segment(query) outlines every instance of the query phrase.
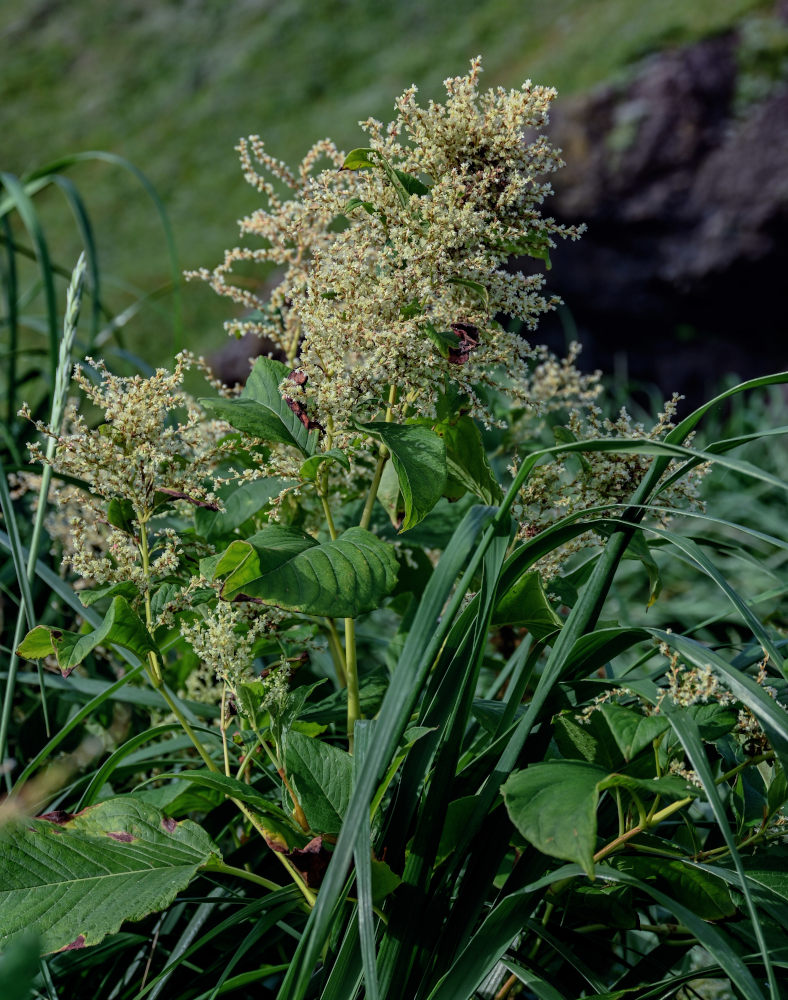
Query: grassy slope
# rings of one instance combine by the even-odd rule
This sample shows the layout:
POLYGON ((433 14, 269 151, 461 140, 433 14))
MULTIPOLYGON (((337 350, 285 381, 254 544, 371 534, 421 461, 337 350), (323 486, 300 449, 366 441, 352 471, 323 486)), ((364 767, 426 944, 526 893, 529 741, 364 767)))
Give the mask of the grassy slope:
MULTIPOLYGON (((93 148, 112 150, 130 158, 151 177, 171 212, 184 268, 213 263, 236 238, 235 219, 255 208, 255 195, 239 177, 233 146, 241 134, 260 133, 273 153, 292 161, 315 139, 329 134, 346 147, 359 144, 358 118, 390 115, 393 97, 414 80, 425 97, 441 95, 440 80, 463 71, 470 55, 484 53, 488 84, 517 85, 527 76, 571 94, 610 77, 653 48, 685 41, 723 29, 749 10, 772 7, 770 0, 575 0, 400 0, 388 4, 347 0, 129 0, 114 5, 100 0, 28 0, 0 6, 0 30, 4 52, 0 74, 0 168, 22 173, 66 153, 93 148)), ((105 165, 83 165, 73 172, 94 214, 106 270, 148 289, 166 280, 166 257, 152 208, 130 178, 105 165)), ((215 324, 228 308, 206 290, 188 286, 185 310, 194 347, 216 342, 215 324)), ((43 204, 57 258, 69 265, 77 253, 65 208, 53 197, 43 204)), ((136 320, 136 345, 148 356, 165 348, 148 321, 136 320)))

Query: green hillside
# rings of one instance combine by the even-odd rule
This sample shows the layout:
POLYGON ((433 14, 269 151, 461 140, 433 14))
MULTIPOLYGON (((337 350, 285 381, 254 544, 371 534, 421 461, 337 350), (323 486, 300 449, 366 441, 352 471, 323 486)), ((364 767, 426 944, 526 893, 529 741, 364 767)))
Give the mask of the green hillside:
MULTIPOLYGON (((66 153, 104 148, 129 158, 150 176, 170 212, 183 268, 212 264, 236 238, 235 220, 255 207, 256 197, 240 177, 233 147, 241 134, 260 133, 273 154, 292 161, 315 139, 329 134, 345 146, 359 143, 357 120, 370 114, 385 118, 391 113, 391 97, 415 80, 425 98, 440 93, 442 78, 464 71, 470 56, 483 53, 488 84, 517 85, 526 77, 557 86, 564 95, 580 91, 616 74, 649 51, 721 30, 749 11, 772 8, 769 0, 496 0, 399 0, 395 3, 362 3, 351 0, 128 0, 114 5, 98 0, 29 0, 0 7, 3 58, 0 73, 0 168, 22 174, 66 153)), ((167 280, 167 263, 161 231, 150 204, 130 175, 104 164, 82 164, 71 171, 93 214, 106 273, 149 291, 167 280)), ((207 291, 190 285, 184 297, 190 344, 215 342, 215 325, 227 309, 207 291)), ((67 208, 55 191, 39 202, 58 260, 70 267, 78 249, 67 208)), ((136 342, 154 337, 149 316, 131 327, 136 342)), ((118 290, 117 301, 122 306, 128 293, 118 290)))

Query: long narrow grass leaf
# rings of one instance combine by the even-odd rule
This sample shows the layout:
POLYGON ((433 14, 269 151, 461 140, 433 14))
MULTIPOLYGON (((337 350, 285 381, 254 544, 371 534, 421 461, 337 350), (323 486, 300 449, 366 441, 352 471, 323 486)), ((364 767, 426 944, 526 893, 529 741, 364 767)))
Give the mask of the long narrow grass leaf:
POLYGON ((25 177, 25 183, 47 183, 50 175, 54 175, 76 163, 92 161, 103 161, 120 167, 132 174, 140 184, 152 202, 160 220, 166 241, 172 277, 174 348, 175 354, 180 350, 182 339, 182 326, 180 293, 181 277, 175 240, 172 228, 166 208, 155 187, 145 173, 124 157, 114 153, 105 151, 87 151, 65 156, 44 166, 25 177))
MULTIPOLYGON (((373 909, 371 855, 372 849, 369 810, 367 810, 359 825, 354 853, 358 896, 357 914, 365 988, 365 997, 369 1000, 379 1000, 380 995, 377 973, 375 931, 375 919, 373 909)), ((354 757, 353 762, 355 775, 358 774, 374 737, 375 721, 360 720, 355 723, 354 757)))
POLYGON ((35 249, 44 290, 50 353, 50 369, 53 380, 56 372, 59 335, 57 309, 54 281, 54 275, 47 242, 35 207, 23 184, 18 177, 8 172, 0 171, 0 181, 4 186, 28 233, 35 249))

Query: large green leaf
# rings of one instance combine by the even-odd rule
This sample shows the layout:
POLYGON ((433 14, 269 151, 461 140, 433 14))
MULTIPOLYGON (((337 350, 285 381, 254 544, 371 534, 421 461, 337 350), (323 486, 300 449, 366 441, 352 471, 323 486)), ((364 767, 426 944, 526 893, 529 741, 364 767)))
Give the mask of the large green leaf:
POLYGON ((308 458, 314 451, 316 434, 307 429, 298 416, 288 405, 279 390, 279 384, 289 376, 290 370, 286 365, 272 358, 258 358, 240 397, 236 399, 214 398, 202 398, 200 402, 211 414, 226 421, 235 428, 248 435, 268 441, 295 446, 308 458))
POLYGON ((142 659, 149 652, 155 652, 157 648, 141 619, 122 596, 115 596, 100 626, 86 635, 69 632, 52 627, 38 626, 25 637, 18 649, 18 655, 27 659, 39 659, 54 653, 62 673, 66 674, 85 659, 98 645, 113 644, 128 650, 142 659))
POLYGON ((521 834, 542 853, 561 859, 579 863, 588 874, 593 878, 597 826, 596 813, 599 797, 599 784, 608 776, 604 770, 584 761, 565 761, 561 760, 533 764, 523 771, 512 773, 501 789, 509 816, 521 834))
POLYGON ((433 429, 445 441, 448 478, 447 483, 447 495, 455 499, 463 495, 466 489, 488 504, 499 503, 503 495, 488 461, 478 425, 470 416, 463 415, 458 418, 436 424, 433 429))
POLYGON ((526 627, 536 640, 544 639, 561 628, 563 622, 552 607, 545 594, 540 575, 536 572, 529 572, 522 575, 503 595, 496 606, 493 616, 493 626, 506 624, 521 627, 526 627))
POLYGON ((608 774, 606 770, 586 761, 574 760, 554 760, 530 765, 526 770, 512 773, 501 789, 509 816, 521 834, 542 853, 564 860, 577 862, 593 878, 597 828, 596 812, 600 793, 607 788, 622 787, 641 793, 650 793, 672 798, 699 795, 700 790, 673 776, 660 779, 640 779, 618 773, 608 774))
POLYGON ((96 944, 117 930, 125 920, 136 920, 166 907, 208 861, 220 858, 218 849, 206 832, 190 820, 176 823, 151 806, 136 799, 128 797, 108 800, 65 819, 61 814, 56 823, 42 819, 4 826, 0 832, 0 943, 24 928, 33 927, 41 934, 44 952, 68 950, 96 944))
POLYGON ((384 443, 391 453, 391 460, 397 475, 405 509, 405 516, 401 531, 405 531, 419 523, 433 508, 444 493, 447 475, 446 448, 443 439, 429 428, 416 424, 398 425, 381 421, 358 425, 364 432, 384 443))
POLYGON ((311 829, 318 833, 335 834, 339 832, 350 797, 353 785, 353 761, 348 753, 327 743, 307 737, 292 730, 287 737, 285 756, 285 769, 295 789, 311 829))
POLYGON ((219 492, 224 506, 224 511, 216 511, 204 508, 197 508, 194 513, 196 531, 209 541, 232 533, 246 521, 260 511, 272 498, 276 496, 287 486, 293 484, 279 479, 263 478, 240 484, 232 483, 219 492))
POLYGON ((270 525, 246 541, 234 541, 221 557, 215 569, 216 578, 225 577, 222 592, 223 598, 231 600, 241 595, 290 610, 330 617, 355 617, 376 608, 395 585, 398 563, 392 547, 367 530, 357 527, 350 528, 335 540, 319 544, 309 536, 284 526, 270 525))

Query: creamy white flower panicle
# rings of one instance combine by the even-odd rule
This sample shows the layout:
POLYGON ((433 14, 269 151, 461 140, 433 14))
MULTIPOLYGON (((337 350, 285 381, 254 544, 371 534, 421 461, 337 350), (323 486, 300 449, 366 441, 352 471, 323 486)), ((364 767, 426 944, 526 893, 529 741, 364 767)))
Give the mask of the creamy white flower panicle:
POLYGON ((238 246, 227 251, 222 263, 212 270, 204 268, 185 273, 187 278, 206 280, 217 293, 226 296, 254 313, 255 317, 225 322, 227 332, 239 337, 246 333, 254 333, 267 338, 290 360, 295 357, 301 337, 300 317, 292 310, 290 300, 294 290, 303 287, 313 252, 331 244, 335 237, 328 229, 336 214, 332 207, 324 206, 310 196, 314 170, 320 161, 328 160, 334 169, 330 172, 334 185, 348 197, 355 183, 353 176, 337 172, 345 157, 329 139, 321 140, 311 148, 301 163, 296 175, 283 163, 268 154, 260 137, 254 135, 240 141, 237 147, 245 179, 265 197, 267 204, 240 221, 240 236, 261 238, 264 246, 253 248, 238 246), (233 278, 236 265, 249 262, 274 265, 281 270, 281 279, 262 293, 233 278), (284 198, 280 193, 283 188, 293 196, 284 198))
POLYGON ((316 419, 344 427, 356 416, 373 417, 396 386, 400 412, 433 416, 436 397, 450 379, 471 399, 471 412, 485 420, 490 417, 473 390, 480 383, 498 384, 495 369, 504 364, 511 376, 511 395, 521 399, 532 349, 520 336, 503 330, 495 317, 504 313, 533 328, 542 313, 555 307, 559 299, 542 295, 543 275, 512 273, 505 266, 512 255, 545 254, 557 236, 578 237, 580 230, 561 227, 540 215, 539 206, 551 189, 544 177, 563 164, 557 153, 541 135, 527 142, 524 131, 542 128, 556 91, 526 83, 520 90, 479 92, 480 59, 475 59, 467 76, 446 80, 447 102, 419 107, 414 86, 397 101, 398 117, 386 128, 372 119, 362 124, 369 134, 371 167, 357 170, 357 196, 348 208, 330 178, 320 177, 311 194, 338 215, 345 212, 352 222, 329 246, 316 248, 305 286, 292 296, 292 308, 300 315, 304 338, 298 365, 308 378, 301 391, 316 419), (427 330, 459 332, 466 346, 446 356, 435 347, 427 330), (408 197, 391 171, 402 171, 422 186, 408 197))
MULTIPOLYGON (((255 641, 266 632, 271 630, 278 617, 276 610, 271 608, 271 615, 262 614, 252 606, 218 600, 213 606, 202 605, 193 621, 182 623, 181 634, 201 660, 195 680, 211 687, 217 680, 226 683, 234 690, 239 683, 255 679, 252 670, 252 651, 255 641)), ((194 694, 201 684, 198 683, 189 690, 194 694)))
MULTIPOLYGON (((218 440, 227 429, 225 425, 210 433, 202 412, 182 390, 184 373, 192 364, 191 356, 184 352, 178 356, 173 373, 159 368, 151 378, 117 376, 110 373, 104 362, 87 359, 85 368, 76 365, 73 378, 85 395, 104 415, 104 423, 97 429, 90 429, 82 414, 75 414, 65 434, 38 421, 35 426, 43 435, 56 438, 57 446, 51 465, 55 473, 74 477, 84 482, 92 494, 104 500, 123 499, 131 504, 137 517, 145 519, 150 516, 156 504, 157 492, 198 503, 217 504, 217 498, 203 483, 212 471, 222 450, 218 440), (184 422, 170 420, 172 412, 186 409, 184 422)), ((35 442, 30 447, 31 460, 47 463, 43 449, 35 442)), ((22 414, 29 417, 29 410, 23 407, 22 414)))
POLYGON ((481 60, 477 57, 466 75, 446 80, 447 101, 419 106, 413 86, 396 101, 397 118, 387 127, 372 119, 360 124, 368 132, 368 161, 359 169, 338 169, 346 158, 327 140, 314 146, 295 175, 267 153, 256 135, 239 144, 244 175, 267 198, 267 206, 241 222, 241 234, 263 237, 263 248, 230 250, 218 269, 192 272, 255 314, 228 325, 232 333, 252 330, 270 337, 304 378, 281 391, 303 405, 310 418, 330 431, 334 442, 346 444, 354 420, 372 418, 393 401, 393 416, 434 414, 437 397, 451 381, 470 399, 469 411, 487 421, 491 417, 474 390, 480 383, 496 384, 495 369, 504 364, 511 377, 508 391, 514 399, 527 402, 529 346, 520 336, 503 330, 496 317, 505 314, 534 329, 540 315, 560 301, 542 293, 543 274, 512 273, 506 266, 511 256, 545 257, 557 237, 578 237, 581 228, 562 227, 541 215, 540 205, 551 191, 548 176, 563 164, 557 152, 541 134, 555 90, 526 83, 518 90, 479 90, 481 60), (282 269, 280 280, 268 298, 229 280, 237 261, 271 262, 282 269), (334 166, 313 177, 313 168, 325 156, 334 166), (284 187, 293 196, 285 200, 278 192, 284 187))
MULTIPOLYGON (((60 516, 49 521, 53 537, 63 541, 63 564, 91 584, 131 582, 143 593, 149 592, 154 582, 174 575, 180 567, 182 544, 175 530, 158 525, 158 508, 162 501, 220 508, 220 502, 213 492, 216 466, 226 452, 222 439, 230 428, 222 422, 206 420, 198 405, 182 389, 185 371, 195 362, 188 352, 180 354, 172 373, 160 368, 150 378, 116 376, 109 372, 104 362, 87 359, 84 367, 76 366, 73 381, 103 414, 103 424, 92 428, 72 403, 62 430, 36 421, 38 432, 56 440, 56 449, 50 461, 40 443, 29 445, 31 461, 50 464, 55 474, 80 479, 88 491, 62 486, 56 495, 61 507, 60 516), (108 523, 107 502, 120 500, 131 505, 137 525, 130 532, 108 523), (138 526, 144 525, 149 548, 147 572, 144 568, 138 526), (181 420, 175 419, 176 410, 186 414, 181 420)), ((25 405, 19 414, 31 417, 25 405)))

